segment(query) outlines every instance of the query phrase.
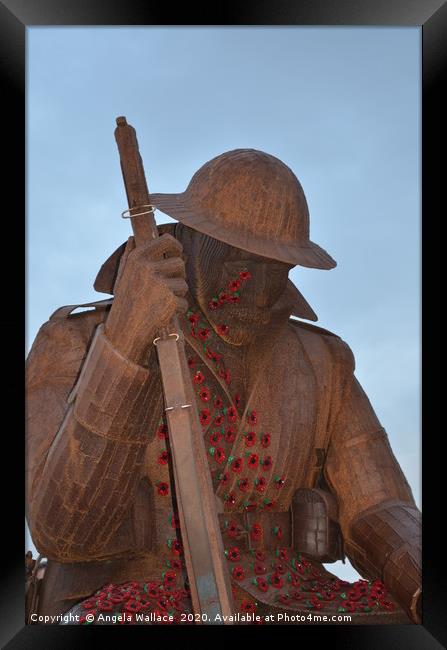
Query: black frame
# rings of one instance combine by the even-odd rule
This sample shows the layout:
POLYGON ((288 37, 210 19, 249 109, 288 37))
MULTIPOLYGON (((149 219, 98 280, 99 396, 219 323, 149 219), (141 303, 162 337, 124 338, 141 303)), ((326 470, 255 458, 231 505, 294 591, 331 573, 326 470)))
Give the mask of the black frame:
MULTIPOLYGON (((442 122, 446 109, 441 93, 446 60, 447 4, 442 0, 277 0, 248 0, 238 3, 233 0, 201 8, 187 3, 176 10, 175 23, 169 5, 150 6, 148 1, 79 0, 0 0, 0 68, 6 87, 0 107, 4 115, 0 125, 2 136, 1 154, 7 163, 3 178, 10 197, 3 197, 3 205, 8 211, 2 225, 15 228, 5 236, 4 252, 11 251, 11 261, 6 265, 2 289, 9 291, 0 323, 4 343, 3 350, 9 357, 4 366, 8 375, 8 405, 3 410, 3 423, 11 411, 10 391, 17 393, 19 405, 23 404, 22 349, 25 319, 20 294, 22 288, 13 286, 22 279, 17 257, 20 247, 14 244, 25 234, 16 212, 22 195, 25 208, 24 167, 22 153, 24 149, 25 27, 41 25, 239 25, 422 26, 423 149, 422 154, 424 274, 425 289, 430 288, 441 274, 441 262, 445 256, 442 237, 430 236, 435 230, 443 186, 441 174, 445 167, 441 147, 442 122), (435 156, 439 148, 441 155, 439 165, 435 156)), ((425 516, 423 551, 423 623, 419 626, 310 626, 286 631, 297 635, 295 643, 322 643, 320 633, 330 636, 329 643, 355 648, 406 649, 439 648, 446 640, 440 564, 444 549, 441 528, 436 529, 436 523, 442 523, 444 489, 437 492, 429 478, 434 477, 441 488, 442 472, 440 446, 442 428, 432 426, 430 416, 441 399, 437 399, 437 383, 428 374, 428 359, 439 358, 440 343, 428 315, 423 324, 425 350, 437 340, 434 354, 424 356, 423 415, 425 434, 422 438, 423 464, 423 508, 425 516)), ((14 479, 5 485, 2 513, 4 541, 11 546, 3 556, 1 598, 3 609, 0 640, 6 648, 41 648, 77 647, 99 629, 92 626, 25 626, 24 621, 24 574, 22 544, 16 544, 23 532, 24 492, 17 488, 17 476, 23 475, 24 438, 17 430, 17 417, 12 427, 4 427, 5 466, 14 464, 17 468, 14 479), (12 441, 15 445, 13 462, 10 453, 12 441)), ((132 635, 143 634, 142 643, 173 643, 172 633, 181 634, 183 641, 193 634, 213 633, 214 628, 199 627, 181 629, 151 627, 148 638, 147 628, 132 628, 132 635)), ((218 634, 238 637, 248 632, 251 638, 259 628, 223 627, 218 634)), ((264 637, 274 634, 283 627, 260 628, 264 637)), ((123 629, 115 626, 113 642, 123 629)), ((99 633, 108 636, 111 628, 106 627, 99 633)))

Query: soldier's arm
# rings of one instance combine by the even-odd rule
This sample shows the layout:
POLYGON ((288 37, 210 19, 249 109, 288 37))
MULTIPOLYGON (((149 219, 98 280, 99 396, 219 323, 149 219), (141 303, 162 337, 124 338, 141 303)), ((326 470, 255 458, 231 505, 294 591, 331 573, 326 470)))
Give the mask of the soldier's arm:
POLYGON ((116 535, 132 548, 131 534, 123 534, 122 526, 129 512, 140 478, 146 447, 162 411, 162 392, 153 341, 159 329, 168 324, 176 310, 184 311, 187 303, 183 296, 187 293, 181 243, 166 234, 135 250, 133 237, 129 239, 121 261, 114 289, 115 297, 104 326, 98 325, 93 342, 89 343, 92 332, 85 333, 79 320, 72 316, 61 323, 50 322, 41 329, 29 357, 28 366, 28 432, 27 466, 28 516, 33 539, 40 552, 59 561, 72 561, 103 557, 116 552, 116 535), (76 399, 66 401, 77 377, 76 399))
POLYGON ((27 381, 27 514, 32 536, 38 550, 47 557, 61 561, 75 561, 101 556, 102 550, 120 526, 131 505, 140 476, 145 448, 161 412, 162 396, 156 373, 125 358, 111 343, 104 332, 100 312, 89 312, 60 320, 50 320, 40 329, 28 358, 26 375, 27 381), (66 402, 79 376, 77 393, 74 402, 66 402), (99 330, 92 345, 92 337, 99 330))
POLYGON ((381 425, 366 395, 354 374, 354 359, 347 345, 340 341, 348 369, 344 392, 335 399, 337 414, 331 437, 325 468, 325 478, 338 496, 340 508, 340 521, 345 541, 346 553, 353 565, 364 577, 381 579, 396 599, 407 612, 414 622, 420 622, 421 592, 421 515, 415 503, 411 489, 390 446, 387 434, 381 425))

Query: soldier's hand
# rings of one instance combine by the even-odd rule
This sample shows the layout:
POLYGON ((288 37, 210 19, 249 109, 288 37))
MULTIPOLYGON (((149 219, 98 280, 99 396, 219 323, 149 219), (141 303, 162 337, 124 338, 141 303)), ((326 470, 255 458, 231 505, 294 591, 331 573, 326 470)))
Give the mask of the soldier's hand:
POLYGON ((182 244, 169 234, 165 234, 142 247, 136 248, 133 237, 129 238, 126 248, 121 260, 114 291, 115 298, 105 326, 106 335, 120 352, 135 363, 144 364, 155 337, 160 329, 168 324, 176 311, 185 312, 188 306, 185 296, 188 289, 185 278, 185 267, 182 257, 182 244))

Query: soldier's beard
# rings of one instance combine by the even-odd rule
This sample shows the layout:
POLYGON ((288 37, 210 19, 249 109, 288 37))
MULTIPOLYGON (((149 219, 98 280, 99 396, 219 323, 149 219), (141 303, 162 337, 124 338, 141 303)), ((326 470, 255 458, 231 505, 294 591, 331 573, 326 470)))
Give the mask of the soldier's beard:
POLYGON ((209 301, 222 290, 226 288, 229 280, 234 279, 226 276, 222 271, 228 246, 212 238, 178 224, 177 235, 184 245, 186 256, 187 280, 191 293, 213 328, 226 343, 236 346, 243 346, 270 335, 275 328, 287 321, 291 311, 290 304, 283 304, 282 295, 276 301, 271 297, 266 299, 264 307, 257 305, 254 291, 244 287, 240 302, 225 303, 214 310, 209 309, 209 301), (218 327, 223 324, 228 325, 228 333, 223 333, 218 327))

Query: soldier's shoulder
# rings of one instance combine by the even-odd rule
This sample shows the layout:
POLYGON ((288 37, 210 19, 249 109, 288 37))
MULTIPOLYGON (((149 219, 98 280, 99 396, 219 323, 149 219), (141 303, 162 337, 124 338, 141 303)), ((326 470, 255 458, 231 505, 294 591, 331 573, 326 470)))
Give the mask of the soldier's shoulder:
POLYGON ((87 342, 90 338, 96 326, 100 324, 105 318, 108 311, 114 299, 109 299, 88 303, 84 303, 68 305, 63 306, 54 311, 49 318, 40 328, 36 339, 49 339, 70 345, 77 343, 87 342))
POLYGON ((349 345, 337 334, 327 329, 302 321, 290 318, 289 325, 299 336, 304 346, 307 348, 323 346, 329 349, 332 357, 334 361, 338 361, 354 369, 355 365, 355 361, 353 353, 349 345))
POLYGON ((113 303, 113 298, 103 300, 62 306, 53 312, 50 317, 48 322, 62 322, 67 320, 71 322, 93 318, 103 318, 113 303), (78 312, 76 311, 80 308, 82 311, 78 312))

